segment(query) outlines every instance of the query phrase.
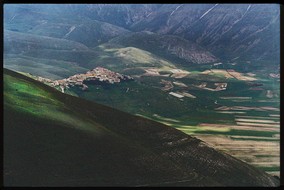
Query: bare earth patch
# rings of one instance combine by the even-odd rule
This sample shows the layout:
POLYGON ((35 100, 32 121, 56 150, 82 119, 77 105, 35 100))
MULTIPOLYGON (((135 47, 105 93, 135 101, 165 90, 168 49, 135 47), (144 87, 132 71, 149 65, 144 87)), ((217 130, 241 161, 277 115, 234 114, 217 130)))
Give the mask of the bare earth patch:
POLYGON ((146 73, 142 75, 147 76, 160 76, 159 69, 155 68, 149 68, 145 69, 146 73))
POLYGON ((171 82, 171 81, 164 80, 162 79, 160 83, 164 85, 163 89, 162 87, 161 90, 165 91, 169 91, 170 90, 174 87, 172 83, 171 82))
POLYGON ((222 106, 214 109, 217 110, 248 110, 263 111, 280 111, 279 108, 271 107, 254 107, 238 106, 234 106, 230 107, 226 106, 222 106))
POLYGON ((234 100, 236 99, 241 100, 249 100, 253 98, 251 97, 218 97, 221 99, 234 100))
POLYGON ((262 127, 273 127, 269 129, 271 129, 272 132, 272 130, 275 131, 279 131, 279 129, 272 129, 273 128, 278 128, 281 126, 278 124, 274 124, 276 125, 271 124, 257 123, 253 123, 241 122, 237 122, 236 121, 237 125, 244 126, 261 127, 261 129, 267 129, 262 127))
POLYGON ((183 78, 187 76, 189 76, 187 75, 191 73, 190 72, 180 69, 172 69, 169 71, 173 73, 171 76, 171 77, 176 78, 183 78))
POLYGON ((181 82, 174 82, 172 83, 180 87, 189 87, 187 85, 181 82))
POLYGON ((197 97, 187 92, 179 92, 180 94, 186 97, 192 98, 196 98, 197 97))
MULTIPOLYGON (((252 125, 249 123, 243 123, 237 122, 237 125, 230 125, 222 124, 218 124, 202 123, 197 126, 198 127, 206 127, 206 129, 208 129, 212 128, 212 130, 216 129, 217 128, 224 128, 240 130, 258 131, 274 131, 278 132, 279 130, 279 128, 271 128, 271 126, 263 125, 262 123, 262 126, 256 125, 252 125)), ((275 127, 274 125, 273 127, 275 127)))
POLYGON ((234 120, 244 122, 262 123, 267 123, 276 124, 280 124, 280 122, 275 121, 271 120, 267 120, 253 119, 246 119, 238 118, 234 120))
POLYGON ((247 81, 253 81, 258 80, 252 76, 255 76, 252 74, 247 74, 247 76, 246 76, 242 73, 240 73, 234 70, 230 69, 226 70, 222 69, 208 69, 210 70, 206 70, 202 72, 204 74, 219 75, 223 76, 228 79, 230 78, 234 78, 238 80, 247 81))

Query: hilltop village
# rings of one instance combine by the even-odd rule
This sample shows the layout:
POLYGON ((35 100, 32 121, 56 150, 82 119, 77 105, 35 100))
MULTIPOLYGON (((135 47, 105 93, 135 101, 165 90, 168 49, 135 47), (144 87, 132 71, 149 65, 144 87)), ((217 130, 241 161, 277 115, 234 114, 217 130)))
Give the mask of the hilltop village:
POLYGON ((63 93, 71 86, 81 86, 82 90, 86 90, 89 87, 85 84, 88 83, 95 82, 101 84, 110 84, 119 83, 123 81, 126 81, 133 80, 133 78, 129 76, 114 72, 102 67, 98 67, 94 69, 89 71, 88 71, 84 74, 77 74, 69 77, 69 78, 58 80, 53 81, 49 79, 38 77, 36 79, 49 85, 53 87, 59 87, 63 93))

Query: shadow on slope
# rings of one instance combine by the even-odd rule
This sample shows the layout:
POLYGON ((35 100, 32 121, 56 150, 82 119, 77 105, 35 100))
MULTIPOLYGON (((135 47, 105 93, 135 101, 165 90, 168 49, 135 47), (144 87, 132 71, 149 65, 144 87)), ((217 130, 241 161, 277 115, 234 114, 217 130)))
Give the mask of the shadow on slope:
POLYGON ((168 126, 91 102, 64 94, 52 88, 32 79, 17 73, 4 69, 4 186, 126 186, 133 186, 154 185, 165 186, 169 185, 196 186, 274 186, 279 185, 279 181, 265 173, 230 156, 219 152, 209 147, 203 142, 168 126))

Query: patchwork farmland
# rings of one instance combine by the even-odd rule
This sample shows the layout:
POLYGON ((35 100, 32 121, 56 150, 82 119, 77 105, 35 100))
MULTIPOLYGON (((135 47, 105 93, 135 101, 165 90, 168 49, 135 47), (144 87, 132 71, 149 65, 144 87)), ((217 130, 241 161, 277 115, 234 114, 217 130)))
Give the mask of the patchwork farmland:
MULTIPOLYGON (((256 77, 256 75, 251 73, 244 74, 235 72, 231 70, 214 70, 198 73, 196 71, 193 75, 207 74, 208 76, 216 74, 224 78, 217 82, 207 80, 205 75, 203 81, 195 81, 190 75, 182 80, 176 80, 171 84, 175 84, 168 91, 172 95, 192 107, 194 106, 193 102, 196 101, 199 107, 203 102, 204 108, 188 113, 188 116, 174 117, 169 118, 155 115, 149 117, 153 119, 176 128, 186 133, 194 136, 206 142, 213 147, 218 149, 257 167, 275 176, 280 176, 280 111, 279 86, 274 84, 279 84, 276 80, 271 78, 264 80, 256 77), (216 86, 226 84, 223 90, 215 90, 216 86), (207 96, 202 95, 203 91, 207 91, 207 96), (184 96, 188 92, 193 96, 184 96), (258 86, 262 87, 259 89, 253 89, 258 86), (179 83, 186 84, 181 86, 179 83)), ((165 90, 164 86, 161 90, 165 90)))
MULTIPOLYGON (((266 106, 252 107, 238 106, 235 101, 235 106, 223 106, 215 109, 217 113, 223 115, 222 120, 216 121, 216 123, 206 123, 200 122, 197 126, 181 125, 174 123, 170 123, 169 120, 164 120, 167 124, 175 127, 186 133, 194 136, 204 141, 213 147, 231 155, 257 167, 264 170, 272 175, 280 176, 279 172, 280 168, 280 115, 278 107, 266 106), (227 119, 226 115, 230 115, 233 119, 227 119), (222 112, 218 110, 227 110, 222 112), (226 124, 219 124, 221 123, 228 123, 226 124)), ((245 97, 227 98, 219 98, 230 103, 237 99, 250 99, 245 97)))

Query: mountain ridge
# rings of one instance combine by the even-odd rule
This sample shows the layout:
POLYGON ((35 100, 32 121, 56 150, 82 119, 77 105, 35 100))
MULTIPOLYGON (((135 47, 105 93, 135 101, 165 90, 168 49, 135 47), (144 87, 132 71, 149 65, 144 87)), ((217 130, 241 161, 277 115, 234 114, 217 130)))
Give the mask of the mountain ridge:
POLYGON ((209 63, 216 62, 218 59, 208 51, 193 42, 191 42, 177 36, 171 35, 161 35, 154 33, 147 32, 138 32, 127 34, 111 39, 109 43, 119 44, 128 47, 128 46, 135 47, 148 51, 152 52, 160 56, 170 55, 189 63, 209 63))
MULTIPOLYGON (((30 20, 28 25, 32 28, 36 26, 41 27, 43 20, 58 20, 59 19, 64 20, 71 16, 74 17, 73 23, 87 20, 90 22, 101 23, 102 26, 107 25, 116 30, 118 35, 127 31, 139 32, 144 31, 151 31, 161 35, 175 35, 196 43, 209 51, 216 56, 225 61, 231 61, 235 58, 240 61, 260 60, 273 62, 273 64, 279 64, 280 58, 279 45, 279 26, 280 22, 279 15, 280 14, 279 7, 275 4, 268 5, 248 4, 165 4, 143 4, 137 5, 133 4, 107 5, 64 5, 55 8, 50 5, 46 6, 24 5, 19 5, 10 11, 5 12, 4 26, 14 30, 27 30, 27 26, 23 26, 20 21, 19 15, 21 15, 24 7, 24 13, 32 13, 34 8, 36 14, 40 14, 36 20, 30 20), (104 22, 109 24, 102 24, 104 22)), ((93 27, 89 27, 83 26, 72 39, 79 42, 81 34, 89 36, 94 36, 88 30, 92 31, 98 35, 106 39, 99 42, 95 39, 90 42, 86 39, 82 40, 87 44, 93 46, 105 42, 115 36, 112 34, 103 35, 108 30, 99 30, 93 27)))

